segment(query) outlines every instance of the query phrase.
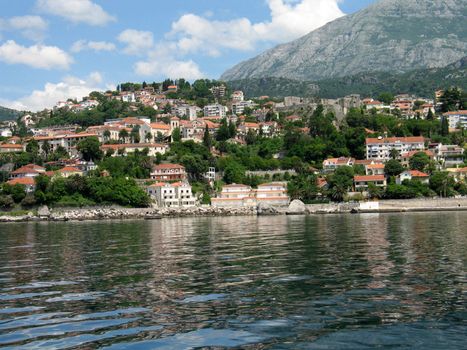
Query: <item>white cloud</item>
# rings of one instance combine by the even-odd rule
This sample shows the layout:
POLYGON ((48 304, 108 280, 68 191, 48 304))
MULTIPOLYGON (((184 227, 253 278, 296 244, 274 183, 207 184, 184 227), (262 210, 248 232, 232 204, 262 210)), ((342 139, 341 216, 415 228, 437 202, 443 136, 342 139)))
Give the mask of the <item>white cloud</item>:
POLYGON ((7 19, 0 19, 0 30, 8 31, 12 31, 19 32, 23 36, 29 39, 36 41, 40 41, 44 39, 46 32, 48 28, 48 23, 39 16, 34 16, 28 15, 26 16, 20 16, 14 17, 7 19))
POLYGON ((70 98, 75 98, 79 100, 93 91, 100 91, 110 89, 115 89, 115 86, 105 85, 103 82, 103 78, 99 72, 93 72, 85 79, 80 79, 76 77, 69 76, 64 78, 62 82, 56 83, 46 83, 42 90, 35 90, 28 96, 23 97, 15 101, 0 100, 1 105, 20 110, 39 111, 44 109, 53 107, 56 102, 70 98))
POLYGON ((74 23, 85 23, 90 25, 101 26, 106 25, 107 23, 117 20, 112 16, 104 11, 100 5, 94 3, 90 0, 37 0, 37 6, 40 11, 50 14, 62 17, 74 23))
POLYGON ((8 64, 23 64, 31 67, 45 69, 68 69, 73 60, 66 52, 55 46, 35 45, 27 47, 19 45, 14 40, 10 40, 0 45, 0 60, 8 64))
POLYGON ((163 77, 168 77, 176 79, 179 78, 184 78, 190 80, 198 79, 206 76, 201 71, 198 65, 194 61, 190 60, 185 61, 168 58, 151 58, 146 61, 137 62, 135 66, 135 73, 142 76, 163 77))
POLYGON ((247 51, 255 48, 258 42, 264 42, 279 43, 289 41, 300 37, 314 30, 335 19, 344 15, 338 6, 338 0, 267 0, 272 20, 253 24, 248 18, 241 18, 228 21, 215 21, 193 14, 185 14, 177 21, 172 24, 172 31, 167 35, 167 39, 175 41, 179 50, 186 54, 188 53, 201 52, 213 56, 219 55, 221 49, 231 49, 247 51))
POLYGON ((112 51, 116 49, 116 48, 115 44, 109 42, 101 41, 93 41, 79 40, 74 43, 71 48, 72 53, 73 52, 80 52, 85 50, 102 51, 112 51))
POLYGON ((117 39, 126 45, 123 51, 127 54, 132 55, 143 55, 154 46, 153 34, 148 31, 140 31, 132 29, 127 29, 120 33, 117 39))

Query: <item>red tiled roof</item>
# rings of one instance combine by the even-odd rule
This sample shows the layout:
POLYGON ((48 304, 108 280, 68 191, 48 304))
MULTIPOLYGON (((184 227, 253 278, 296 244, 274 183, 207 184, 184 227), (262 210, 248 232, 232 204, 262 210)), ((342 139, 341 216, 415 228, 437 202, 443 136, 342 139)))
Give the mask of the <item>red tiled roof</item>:
POLYGON ((67 166, 59 170, 60 173, 73 172, 81 172, 81 170, 75 167, 67 166))
POLYGON ((385 165, 380 163, 376 163, 378 164, 368 164, 366 167, 369 169, 384 169, 385 167, 385 165))
POLYGON ((23 146, 19 144, 2 144, 1 143, 0 148, 5 149, 23 149, 23 146))
POLYGON ((444 113, 443 115, 467 115, 467 110, 460 110, 456 111, 452 111, 444 113))
POLYGON ((414 177, 429 177, 429 175, 420 171, 416 170, 411 170, 409 171, 411 176, 414 177))
POLYGON ((157 129, 170 130, 170 126, 164 123, 151 123, 150 125, 152 129, 157 129))
POLYGON ((30 164, 19 168, 12 172, 12 174, 16 175, 19 174, 38 174, 41 172, 45 171, 45 169, 39 166, 30 164))
POLYGON ((184 169, 184 166, 179 164, 175 164, 167 163, 166 164, 162 164, 156 165, 152 168, 155 170, 164 169, 184 169))
POLYGON ((378 181, 383 181, 385 180, 385 176, 383 175, 366 175, 362 176, 354 176, 354 181, 357 182, 361 182, 378 181))
POLYGON ((136 144, 109 144, 103 145, 102 144, 101 149, 114 149, 135 148, 140 148, 161 147, 165 147, 165 145, 159 144, 142 143, 138 143, 136 144))
POLYGON ((402 143, 424 143, 425 140, 424 137, 391 137, 387 138, 380 138, 382 139, 376 138, 366 138, 366 144, 371 144, 390 143, 394 143, 398 141, 402 143))
POLYGON ((35 181, 34 178, 30 177, 25 177, 21 178, 16 178, 8 181, 7 184, 12 185, 17 185, 17 184, 26 186, 35 185, 35 181))

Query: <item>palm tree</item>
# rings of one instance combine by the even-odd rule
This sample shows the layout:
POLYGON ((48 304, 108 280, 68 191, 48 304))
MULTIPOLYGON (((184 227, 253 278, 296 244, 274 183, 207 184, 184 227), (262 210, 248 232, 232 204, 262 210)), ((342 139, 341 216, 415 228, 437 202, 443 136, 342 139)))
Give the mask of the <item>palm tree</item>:
POLYGON ((392 148, 389 153, 389 155, 392 159, 396 159, 399 158, 400 155, 398 150, 394 148, 392 148))
POLYGON ((104 138, 105 141, 109 141, 111 134, 109 130, 107 130, 109 129, 105 130, 103 134, 104 138))
POLYGON ((129 136, 129 134, 127 130, 126 129, 122 129, 119 133, 119 138, 121 143, 125 143, 125 141, 129 136))

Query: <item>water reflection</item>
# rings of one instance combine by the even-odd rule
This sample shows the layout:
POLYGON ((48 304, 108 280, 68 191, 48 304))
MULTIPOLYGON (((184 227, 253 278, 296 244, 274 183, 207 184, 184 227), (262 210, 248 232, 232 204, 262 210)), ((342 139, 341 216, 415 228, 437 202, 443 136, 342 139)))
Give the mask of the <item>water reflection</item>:
POLYGON ((61 349, 80 346, 105 347, 112 349, 168 349, 248 347, 281 349, 370 348, 376 345, 413 348, 426 346, 456 349, 466 340, 466 283, 467 239, 465 230, 467 218, 463 213, 438 214, 314 216, 306 217, 264 217, 169 219, 149 221, 5 224, 0 227, 0 347, 32 349, 61 349))

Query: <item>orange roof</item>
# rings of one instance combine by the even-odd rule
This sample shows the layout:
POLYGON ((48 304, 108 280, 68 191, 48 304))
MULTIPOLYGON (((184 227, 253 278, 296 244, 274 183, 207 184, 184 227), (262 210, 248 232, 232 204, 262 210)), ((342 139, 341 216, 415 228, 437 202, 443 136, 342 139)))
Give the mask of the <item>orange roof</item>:
POLYGON ((151 123, 150 125, 152 129, 157 129, 170 130, 170 126, 164 123, 151 123))
POLYGON ((456 111, 452 111, 444 113, 443 115, 467 115, 467 110, 460 110, 456 111))
POLYGON ((429 175, 427 175, 427 174, 417 170, 411 170, 409 171, 411 176, 414 177, 429 177, 429 175))
POLYGON ((7 149, 23 149, 23 146, 19 144, 2 144, 1 143, 0 148, 7 149))
POLYGON ((73 172, 81 172, 81 170, 75 167, 69 166, 67 166, 63 168, 58 171, 62 173, 73 172))
POLYGON ((384 169, 385 167, 385 165, 380 163, 376 163, 378 164, 368 164, 366 167, 369 169, 384 169))
POLYGON ((367 138, 366 140, 366 144, 371 144, 390 143, 394 143, 398 142, 405 143, 424 143, 425 140, 424 137, 390 137, 388 138, 380 138, 382 139, 376 138, 367 138))
POLYGON ((165 163, 167 164, 162 164, 156 165, 152 168, 155 170, 162 169, 184 169, 184 166, 180 165, 181 164, 177 164, 165 163))
POLYGON ((161 147, 165 147, 165 145, 161 144, 140 143, 139 143, 135 144, 109 144, 103 145, 102 144, 101 149, 113 149, 132 148, 140 148, 161 147))
POLYGON ((259 128, 259 124, 258 123, 246 122, 244 124, 245 127, 252 128, 259 128))
POLYGON ((28 186, 35 185, 35 181, 34 178, 30 177, 24 177, 22 178, 16 178, 8 181, 7 184, 12 185, 18 185, 16 184, 28 186))
POLYGON ((385 180, 385 176, 383 175, 366 175, 362 176, 354 176, 354 181, 357 182, 361 182, 378 181, 383 181, 385 180))
POLYGON ((207 125, 208 129, 216 129, 220 127, 220 124, 212 122, 208 120, 206 120, 203 122, 207 125))
POLYGON ((28 165, 24 166, 19 168, 12 172, 12 174, 16 175, 19 174, 37 174, 46 170, 43 168, 39 166, 31 164, 28 165))
POLYGON ((137 118, 133 117, 122 118, 121 122, 128 124, 140 125, 144 125, 145 123, 145 122, 137 118))

